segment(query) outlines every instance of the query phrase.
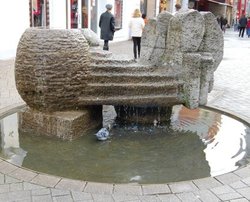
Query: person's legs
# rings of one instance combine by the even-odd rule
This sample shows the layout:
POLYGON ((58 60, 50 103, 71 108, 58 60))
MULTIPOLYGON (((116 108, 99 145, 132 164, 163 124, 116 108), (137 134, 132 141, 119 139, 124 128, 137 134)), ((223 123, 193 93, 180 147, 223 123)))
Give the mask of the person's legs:
POLYGON ((104 43, 103 50, 109 50, 109 46, 108 43, 109 41, 108 40, 104 40, 104 43))
POLYGON ((138 57, 140 58, 141 42, 141 37, 137 37, 138 53, 138 57))
POLYGON ((244 37, 245 27, 244 28, 243 26, 242 31, 241 37, 244 37))
POLYGON ((243 27, 239 27, 239 38, 241 36, 242 28, 243 27))
POLYGON ((136 37, 132 37, 133 43, 133 47, 134 59, 137 59, 137 52, 136 48, 137 44, 137 40, 136 37))
POLYGON ((225 34, 226 29, 226 25, 223 25, 223 31, 225 34))

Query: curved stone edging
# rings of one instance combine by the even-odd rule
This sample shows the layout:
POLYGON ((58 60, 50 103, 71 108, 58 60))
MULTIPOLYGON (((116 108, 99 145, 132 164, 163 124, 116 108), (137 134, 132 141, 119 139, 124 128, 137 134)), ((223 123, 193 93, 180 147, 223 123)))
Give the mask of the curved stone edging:
POLYGON ((221 108, 214 106, 207 104, 209 105, 203 106, 201 106, 208 109, 212 109, 212 110, 220 112, 222 114, 224 114, 230 117, 232 117, 237 120, 241 120, 239 121, 246 123, 244 124, 250 125, 250 118, 244 116, 240 114, 234 112, 227 109, 221 108))
MULTIPOLYGON (((215 190, 226 185, 235 186, 246 178, 246 185, 250 178, 250 166, 248 165, 235 171, 229 173, 214 177, 209 177, 187 181, 174 182, 170 183, 160 184, 137 184, 133 183, 123 184, 114 184, 108 183, 90 182, 70 179, 52 175, 47 174, 35 171, 23 167, 17 166, 5 160, 0 157, 0 173, 7 175, 16 179, 42 186, 48 188, 53 188, 87 193, 96 194, 104 194, 113 195, 118 194, 136 196, 147 196, 149 197, 153 195, 157 196, 160 194, 169 194, 192 193, 198 193, 205 190, 215 190)), ((22 103, 18 103, 11 106, 6 107, 0 110, 0 117, 2 118, 25 106, 26 105, 22 103)), ((250 125, 249 121, 242 117, 228 111, 209 106, 205 106, 205 108, 209 108, 215 110, 217 110, 225 114, 226 112, 229 116, 233 116, 250 125)))
POLYGON ((13 104, 6 107, 0 109, 0 118, 4 118, 4 117, 9 115, 16 111, 17 110, 23 108, 25 105, 26 107, 26 104, 22 102, 14 104, 13 104))

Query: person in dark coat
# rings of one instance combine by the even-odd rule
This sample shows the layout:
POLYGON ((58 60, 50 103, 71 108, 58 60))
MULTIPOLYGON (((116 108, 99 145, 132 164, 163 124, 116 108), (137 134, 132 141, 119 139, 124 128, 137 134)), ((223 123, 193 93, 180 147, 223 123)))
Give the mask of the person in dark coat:
POLYGON ((240 37, 244 37, 245 27, 246 29, 247 23, 247 17, 246 19, 245 15, 242 15, 240 19, 239 20, 239 37, 242 36, 240 37))
POLYGON ((113 40, 115 29, 115 20, 114 16, 111 12, 112 8, 112 5, 111 4, 107 4, 106 7, 107 11, 101 14, 99 22, 99 26, 101 30, 101 39, 105 40, 104 41, 103 51, 104 50, 109 50, 109 40, 113 40))

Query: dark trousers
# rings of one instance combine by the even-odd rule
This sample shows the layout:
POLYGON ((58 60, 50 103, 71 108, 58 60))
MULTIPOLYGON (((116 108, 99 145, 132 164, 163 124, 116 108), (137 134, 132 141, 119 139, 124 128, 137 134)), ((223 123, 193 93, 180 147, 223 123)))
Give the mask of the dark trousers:
POLYGON ((240 27, 239 30, 239 38, 240 36, 243 37, 244 36, 245 28, 246 27, 240 27))
POLYGON ((137 59, 137 48, 138 50, 138 57, 140 58, 141 43, 141 37, 132 37, 133 43, 133 47, 134 59, 137 59))
POLYGON ((107 50, 108 52, 109 48, 109 40, 104 40, 104 43, 103 50, 107 50))

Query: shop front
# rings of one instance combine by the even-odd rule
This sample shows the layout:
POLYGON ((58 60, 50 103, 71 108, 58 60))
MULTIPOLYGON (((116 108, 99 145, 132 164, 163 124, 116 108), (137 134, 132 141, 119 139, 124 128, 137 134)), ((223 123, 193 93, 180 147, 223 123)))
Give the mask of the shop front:
POLYGON ((44 27, 49 25, 48 12, 49 4, 49 0, 31 0, 30 3, 30 26, 33 27, 44 27))
POLYGON ((153 6, 149 3, 147 3, 152 1, 144 0, 79 0, 30 0, 30 27, 42 27, 70 29, 88 28, 90 29, 99 35, 100 33, 99 22, 99 18, 102 13, 106 11, 105 4, 112 4, 113 6, 112 12, 115 16, 115 20, 116 32, 114 37, 114 41, 128 40, 129 36, 129 22, 135 9, 138 8, 142 11, 141 12, 151 16, 149 17, 156 17, 156 6, 155 1, 153 6))

